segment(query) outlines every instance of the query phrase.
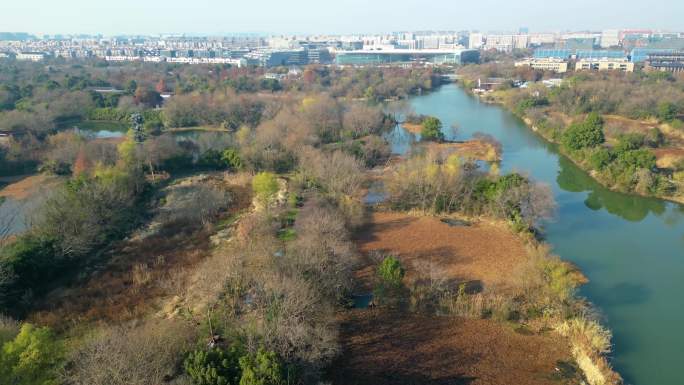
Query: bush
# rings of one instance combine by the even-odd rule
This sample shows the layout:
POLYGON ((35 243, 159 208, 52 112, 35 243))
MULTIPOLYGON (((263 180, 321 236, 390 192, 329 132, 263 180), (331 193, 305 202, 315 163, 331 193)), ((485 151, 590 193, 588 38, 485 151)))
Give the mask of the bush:
POLYGON ((601 144, 605 141, 603 130, 603 122, 599 115, 595 113, 590 113, 583 123, 575 124, 571 124, 565 132, 562 139, 562 143, 566 149, 573 150, 577 150, 589 147, 595 147, 601 144))
POLYGON ((674 120, 677 116, 678 111, 677 107, 674 103, 665 101, 658 104, 657 111, 657 117, 663 121, 670 121, 674 120))
POLYGON ((423 120, 422 125, 421 136, 421 140, 432 141, 436 141, 440 142, 444 140, 444 135, 441 131, 442 125, 441 121, 437 118, 433 117, 428 117, 423 120))
POLYGON ((593 169, 600 170, 604 169, 607 165, 611 163, 613 159, 613 155, 607 149, 603 148, 598 148, 592 152, 589 158, 589 161, 593 169))
POLYGON ((243 169, 243 163, 237 150, 230 148, 226 149, 221 155, 221 159, 225 164, 229 170, 236 171, 243 169))
POLYGON ((645 141, 645 136, 641 134, 635 133, 620 135, 618 144, 615 146, 614 151, 617 153, 621 153, 627 151, 640 149, 644 145, 645 141))
POLYGON ((62 364, 63 354, 63 347, 56 340, 51 330, 47 327, 37 328, 27 323, 22 326, 18 335, 11 341, 5 342, 0 353, 0 377, 3 383, 15 385, 47 385, 56 384, 57 371, 62 364))
POLYGON ((241 372, 239 364, 241 354, 235 347, 225 350, 216 347, 206 351, 201 349, 191 352, 185 360, 183 365, 186 372, 195 385, 237 385, 241 377, 241 372))
POLYGON ((239 363, 242 374, 239 385, 278 385, 290 383, 284 365, 275 352, 259 349, 255 355, 245 355, 239 359, 239 363))
POLYGON ((279 189, 279 185, 276 177, 274 174, 267 172, 262 172, 254 176, 252 183, 253 190, 256 196, 261 202, 266 203, 272 200, 279 189))
POLYGON ((112 326, 89 337, 71 355, 68 375, 69 383, 75 385, 157 385, 167 383, 177 375, 182 363, 183 356, 192 346, 197 337, 194 325, 180 321, 168 320, 145 321, 142 325, 133 327, 123 326, 112 326))
POLYGON ((384 258, 378 268, 378 275, 383 283, 391 287, 397 287, 401 286, 405 271, 398 259, 392 256, 389 256, 384 258))

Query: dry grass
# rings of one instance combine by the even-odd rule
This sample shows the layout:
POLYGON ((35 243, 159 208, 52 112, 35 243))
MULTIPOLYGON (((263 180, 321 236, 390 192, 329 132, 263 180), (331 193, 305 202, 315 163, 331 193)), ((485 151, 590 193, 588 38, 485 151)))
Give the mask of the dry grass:
MULTIPOLYGON (((357 242, 360 251, 367 253, 376 250, 397 256, 405 266, 411 266, 416 262, 429 261, 451 279, 461 281, 480 281, 485 288, 489 286, 503 288, 516 286, 511 273, 526 260, 526 250, 523 241, 515 235, 503 224, 480 222, 467 227, 452 227, 442 222, 436 217, 412 215, 403 213, 373 212, 370 218, 370 225, 358 233, 357 242)), ((415 270, 409 268, 406 279, 409 284, 419 278, 415 270)))
POLYGON ((453 153, 457 154, 464 158, 492 162, 501 161, 501 152, 496 145, 487 141, 475 139, 470 141, 447 143, 438 143, 432 142, 420 144, 429 151, 436 153, 440 157, 444 158, 453 153))
MULTIPOLYGON (((134 237, 114 245, 106 252, 107 264, 92 272, 79 283, 70 288, 59 290, 49 294, 36 311, 28 318, 35 322, 61 328, 70 323, 103 321, 120 322, 141 317, 151 312, 164 308, 166 300, 182 296, 186 293, 191 282, 192 273, 208 258, 212 256, 212 243, 210 238, 216 231, 215 225, 206 225, 195 231, 179 231, 172 233, 156 233, 134 237)), ((230 184, 234 181, 244 181, 250 179, 241 175, 216 178, 211 177, 201 181, 214 187, 223 186, 235 197, 230 207, 219 215, 219 219, 232 217, 251 206, 251 191, 247 186, 230 184)), ((213 271, 219 270, 225 265, 213 264, 213 271)))
POLYGON ((414 123, 405 122, 401 126, 409 132, 415 134, 420 134, 423 128, 423 125, 414 123))
POLYGON ((41 191, 46 191, 55 186, 59 182, 60 178, 43 174, 38 174, 23 178, 0 189, 0 196, 21 200, 25 199, 41 191))

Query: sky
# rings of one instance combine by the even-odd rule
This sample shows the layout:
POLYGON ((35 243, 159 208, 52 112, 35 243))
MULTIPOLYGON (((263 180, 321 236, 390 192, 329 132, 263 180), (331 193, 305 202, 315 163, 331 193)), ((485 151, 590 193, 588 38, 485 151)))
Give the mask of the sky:
POLYGON ((467 0, 197 0, 0 0, 0 32, 27 32, 35 34, 73 34, 77 33, 113 35, 118 34, 177 34, 216 35, 237 33, 290 34, 337 34, 429 30, 449 30, 514 31, 521 27, 529 27, 531 31, 595 30, 625 28, 684 30, 684 0, 467 0))

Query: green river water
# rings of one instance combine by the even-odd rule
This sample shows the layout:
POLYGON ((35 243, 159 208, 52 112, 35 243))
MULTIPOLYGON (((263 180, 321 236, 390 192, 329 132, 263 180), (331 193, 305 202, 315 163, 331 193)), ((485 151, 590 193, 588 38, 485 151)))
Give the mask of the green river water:
MULTIPOLYGON (((550 185, 558 205, 556 219, 544 224, 545 239, 563 259, 576 263, 591 281, 581 288, 581 294, 596 304, 605 317, 605 323, 614 333, 613 365, 630 385, 684 384, 684 347, 684 206, 660 200, 622 194, 609 191, 594 181, 583 171, 557 152, 553 146, 534 133, 519 119, 501 107, 482 103, 451 83, 429 94, 413 98, 411 104, 416 113, 436 116, 442 120, 448 139, 467 139, 477 132, 489 133, 503 144, 502 171, 518 171, 529 175, 537 181, 550 185), (455 137, 448 132, 454 123, 458 129, 455 137)), ((398 127, 390 137, 395 152, 402 153, 407 147, 411 136, 398 127)))

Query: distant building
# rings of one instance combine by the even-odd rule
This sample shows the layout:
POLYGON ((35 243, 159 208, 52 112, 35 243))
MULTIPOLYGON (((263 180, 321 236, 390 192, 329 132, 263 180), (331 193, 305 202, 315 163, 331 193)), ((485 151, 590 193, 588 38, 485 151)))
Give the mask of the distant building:
POLYGON ((21 52, 16 55, 16 59, 18 60, 22 60, 38 62, 44 60, 45 58, 45 53, 39 52, 21 52))
POLYGON ((578 60, 575 64, 575 70, 577 71, 590 70, 607 71, 612 71, 633 72, 635 67, 634 63, 630 62, 625 59, 621 60, 617 59, 584 59, 578 60))
POLYGON ((569 49, 535 49, 533 55, 534 59, 545 59, 549 58, 562 59, 569 59, 576 51, 569 49))
POLYGON ((533 58, 522 61, 516 62, 514 67, 528 67, 539 70, 550 71, 558 73, 564 73, 568 71, 568 63, 566 60, 557 58, 533 58))
POLYGON ((372 50, 340 51, 336 52, 335 63, 339 65, 359 65, 382 64, 417 62, 439 64, 451 64, 455 65, 479 62, 479 51, 470 49, 444 50, 416 50, 390 49, 388 50, 372 50))
POLYGON ((308 62, 308 50, 304 49, 281 50, 265 49, 261 49, 249 53, 245 55, 245 58, 249 64, 252 64, 267 67, 302 65, 306 65, 308 62))
POLYGON ((601 32, 600 43, 601 48, 608 48, 615 47, 619 46, 621 41, 620 36, 621 34, 619 30, 605 30, 601 32))
POLYGON ((329 49, 308 49, 307 52, 307 57, 308 63, 315 64, 328 64, 332 62, 332 56, 328 50, 329 49))
POLYGON ((664 53, 653 53, 649 55, 644 67, 644 70, 648 72, 656 71, 678 73, 684 72, 684 51, 676 51, 678 52, 664 53))
POLYGON ((588 50, 577 50, 574 55, 576 59, 580 60, 583 59, 610 59, 627 60, 627 54, 622 50, 596 50, 590 49, 588 50))
POLYGON ((468 48, 471 49, 481 49, 484 44, 484 35, 481 33, 471 33, 469 36, 469 41, 468 48))

